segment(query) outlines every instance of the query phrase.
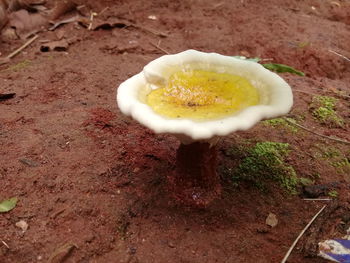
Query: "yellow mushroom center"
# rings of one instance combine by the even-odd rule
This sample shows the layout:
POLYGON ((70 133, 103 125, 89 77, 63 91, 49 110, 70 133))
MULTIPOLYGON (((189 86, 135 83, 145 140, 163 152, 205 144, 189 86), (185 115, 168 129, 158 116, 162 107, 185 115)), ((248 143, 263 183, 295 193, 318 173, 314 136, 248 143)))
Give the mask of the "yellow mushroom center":
POLYGON ((182 71, 174 73, 170 77, 165 85, 151 91, 147 96, 147 103, 157 114, 170 118, 186 118, 201 121, 222 118, 236 113, 247 107, 255 105, 259 103, 259 92, 247 79, 236 75, 200 70, 193 70, 191 71, 182 71))

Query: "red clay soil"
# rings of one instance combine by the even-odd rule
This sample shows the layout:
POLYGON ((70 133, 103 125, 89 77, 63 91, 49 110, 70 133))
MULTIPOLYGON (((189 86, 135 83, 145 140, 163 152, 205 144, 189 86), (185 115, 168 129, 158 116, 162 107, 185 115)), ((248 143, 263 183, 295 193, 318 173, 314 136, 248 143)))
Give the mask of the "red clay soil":
MULTIPOLYGON (((87 1, 91 9, 97 13, 108 6, 99 19, 128 21, 128 27, 120 23, 90 31, 80 24, 70 23, 49 32, 41 32, 38 39, 8 63, 0 66, 0 93, 16 93, 16 98, 0 101, 0 201, 12 197, 18 197, 18 204, 12 211, 0 214, 0 263, 58 262, 189 262, 193 263, 280 262, 299 233, 324 204, 328 206, 301 239, 287 261, 293 263, 327 262, 316 256, 318 242, 329 238, 342 237, 350 225, 350 191, 349 145, 315 135, 302 129, 295 132, 283 126, 273 127, 261 123, 249 131, 236 133, 222 139, 217 146, 218 154, 218 173, 222 177, 223 195, 204 209, 194 209, 177 203, 169 192, 167 176, 173 171, 179 142, 171 136, 155 134, 119 113, 115 98, 118 85, 127 78, 141 71, 146 63, 166 53, 176 53, 187 49, 263 58, 292 66, 306 73, 305 77, 287 74, 282 75, 294 90, 295 101, 291 116, 302 125, 325 136, 334 136, 350 142, 349 124, 350 62, 350 1, 246 0, 234 1, 164 0, 132 1, 87 1), (222 171, 236 168, 243 157, 234 155, 231 149, 265 141, 290 143, 291 150, 286 162, 294 167, 299 177, 312 179, 317 188, 331 186, 339 195, 331 201, 306 201, 302 188, 297 196, 289 194, 273 183, 267 191, 262 191, 245 181, 233 186, 222 171), (332 127, 319 123, 311 114, 309 108, 314 95, 325 95, 337 98, 337 112, 345 121, 344 127, 332 127), (56 40, 58 33, 68 39, 75 38, 66 52, 41 52, 40 47, 45 40, 56 40), (272 229, 264 223, 270 212, 278 217, 278 225, 272 229), (15 224, 23 219, 30 227, 24 232, 15 224)), ((23 40, 0 41, 0 51, 4 57, 25 42, 23 40)), ((328 197, 326 192, 314 196, 328 197)))

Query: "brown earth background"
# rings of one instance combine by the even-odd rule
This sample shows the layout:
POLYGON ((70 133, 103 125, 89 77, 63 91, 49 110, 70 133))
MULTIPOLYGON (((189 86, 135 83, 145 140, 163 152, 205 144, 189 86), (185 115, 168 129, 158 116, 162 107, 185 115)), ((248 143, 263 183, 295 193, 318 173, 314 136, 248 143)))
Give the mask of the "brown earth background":
MULTIPOLYGON (((15 98, 0 102, 0 201, 15 196, 20 200, 11 212, 0 214, 0 263, 59 262, 208 262, 280 262, 294 240, 317 211, 326 203, 327 207, 301 239, 287 262, 327 262, 316 256, 317 243, 325 239, 344 236, 350 225, 350 184, 349 145, 315 135, 302 129, 294 132, 283 126, 272 127, 260 123, 248 132, 238 132, 222 139, 219 144, 219 173, 223 178, 222 169, 236 167, 241 160, 229 151, 233 148, 268 141, 289 143, 292 150, 285 162, 293 166, 299 176, 312 179, 315 185, 332 186, 339 196, 331 201, 306 201, 300 187, 300 194, 292 195, 272 184, 268 192, 262 192, 247 182, 243 182, 234 187, 224 177, 222 183, 225 190, 221 198, 205 209, 194 209, 177 204, 168 192, 166 176, 174 167, 175 155, 179 142, 171 136, 155 134, 120 113, 115 101, 117 86, 129 77, 141 71, 145 64, 166 53, 176 53, 188 49, 267 59, 272 62, 286 64, 305 72, 305 77, 289 74, 280 75, 292 86, 295 99, 294 106, 289 116, 295 118, 299 124, 326 136, 334 136, 349 141, 350 47, 350 1, 275 0, 199 1, 132 0, 128 1, 85 1, 86 8, 100 14, 96 18, 107 22, 93 31, 76 22, 65 24, 52 31, 42 31, 31 45, 6 64, 0 65, 0 93, 16 93, 15 98), (310 105, 315 95, 337 97, 336 113, 343 118, 345 123, 341 128, 319 123, 310 112, 310 105), (40 47, 47 41, 56 41, 58 37, 71 40, 69 46, 62 51, 41 52, 40 47), (316 158, 328 148, 335 149, 343 158, 344 166, 336 167, 326 158, 316 158), (277 214, 278 224, 273 228, 266 226, 265 219, 269 213, 277 214), (23 219, 30 227, 24 232, 15 224, 23 219)), ((0 51, 4 57, 23 44, 25 39, 3 39, 0 43, 0 51)))

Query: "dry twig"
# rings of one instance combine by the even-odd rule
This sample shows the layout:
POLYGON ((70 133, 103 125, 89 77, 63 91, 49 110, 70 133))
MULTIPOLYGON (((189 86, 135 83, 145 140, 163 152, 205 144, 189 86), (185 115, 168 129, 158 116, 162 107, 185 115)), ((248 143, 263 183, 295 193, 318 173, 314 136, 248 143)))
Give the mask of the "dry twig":
POLYGON ((350 145, 350 142, 345 140, 340 139, 327 136, 313 131, 308 128, 305 127, 297 123, 292 121, 287 118, 282 118, 286 121, 291 124, 296 126, 297 127, 309 132, 318 136, 331 140, 341 143, 350 145))
POLYGON ((9 245, 5 242, 6 241, 1 240, 2 244, 8 249, 10 249, 9 245))
POLYGON ((99 16, 103 14, 103 13, 109 9, 108 5, 107 7, 105 7, 102 11, 98 13, 99 16))
POLYGON ((92 30, 93 23, 94 17, 95 17, 102 14, 103 13, 107 10, 109 9, 109 7, 105 7, 100 13, 92 12, 91 11, 90 18, 90 23, 88 27, 88 30, 92 30))
POLYGON ((163 32, 160 32, 153 29, 148 28, 137 24, 132 23, 128 25, 126 26, 128 26, 137 28, 147 32, 155 35, 161 37, 166 37, 169 35, 163 32))
MULTIPOLYGON (((310 95, 311 96, 320 96, 320 94, 312 93, 300 90, 293 89, 294 92, 298 92, 310 95)), ((336 92, 333 91, 334 95, 341 98, 345 99, 349 99, 350 97, 350 96, 346 95, 336 92)))
POLYGON ((330 198, 305 198, 302 200, 309 201, 332 201, 332 199, 330 198))
POLYGON ((36 35, 30 39, 24 44, 20 47, 4 58, 0 58, 0 65, 5 64, 11 61, 9 60, 17 55, 28 46, 38 38, 38 35, 36 35))
POLYGON ((16 56, 17 55, 28 46, 38 38, 38 35, 36 35, 30 39, 23 45, 19 48, 17 49, 6 57, 8 59, 10 59, 16 56))
POLYGON ((92 26, 94 18, 94 17, 98 15, 96 12, 91 12, 90 17, 90 23, 88 27, 88 30, 92 30, 92 26))
POLYGON ((158 49, 166 54, 171 54, 169 52, 161 47, 160 46, 161 41, 159 40, 157 45, 152 42, 150 42, 151 44, 152 45, 158 49))
POLYGON ((350 62, 350 59, 347 57, 337 52, 330 49, 328 51, 336 55, 341 57, 349 62, 350 62))
POLYGON ((292 245, 289 249, 285 256, 282 260, 281 263, 285 263, 299 240, 306 231, 314 221, 321 213, 326 207, 326 205, 324 205, 319 211, 310 221, 301 232, 297 238, 295 240, 292 245))

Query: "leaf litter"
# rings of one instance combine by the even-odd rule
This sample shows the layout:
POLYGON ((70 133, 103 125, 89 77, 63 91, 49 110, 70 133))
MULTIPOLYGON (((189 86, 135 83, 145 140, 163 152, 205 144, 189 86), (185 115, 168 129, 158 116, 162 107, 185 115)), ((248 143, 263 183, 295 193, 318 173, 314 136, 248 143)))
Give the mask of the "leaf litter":
MULTIPOLYGON (((70 23, 76 23, 90 30, 120 28, 133 27, 160 37, 168 37, 167 33, 157 31, 157 30, 136 24, 128 20, 103 16, 103 20, 101 15, 110 8, 107 7, 98 13, 91 10, 88 12, 85 5, 78 6, 77 2, 72 0, 56 1, 54 7, 49 10, 45 5, 47 1, 43 0, 0 0, 0 22, 1 38, 6 41, 11 41, 19 38, 23 40, 28 38, 34 35, 34 37, 15 51, 15 56, 19 53, 33 42, 38 37, 38 33, 46 31, 54 31, 62 25, 70 23)), ((64 32, 63 34, 56 34, 56 39, 41 40, 40 52, 61 51, 68 51, 69 45, 77 41, 76 39, 66 39, 64 32)), ((5 64, 10 62, 13 56, 8 55, 7 57, 0 58, 0 65, 5 64)))
POLYGON ((77 245, 76 245, 72 243, 67 243, 57 248, 51 255, 48 261, 48 263, 52 263, 65 262, 65 261, 71 254, 75 248, 78 248, 77 245))
POLYGON ((0 92, 0 102, 3 101, 11 99, 15 97, 16 93, 11 93, 1 94, 0 92))
POLYGON ((14 28, 16 29, 16 33, 21 39, 25 39, 39 32, 44 30, 47 26, 49 24, 46 18, 42 15, 38 13, 30 13, 26 10, 23 9, 18 11, 14 12, 9 15, 9 27, 14 28))
POLYGON ((41 45, 40 50, 41 52, 56 51, 65 51, 68 49, 69 43, 66 39, 62 39, 57 41, 52 41, 45 43, 41 45))
POLYGON ((17 203, 18 199, 17 197, 14 197, 7 200, 3 200, 1 203, 0 201, 0 213, 3 213, 8 212, 15 208, 15 207, 17 203))

